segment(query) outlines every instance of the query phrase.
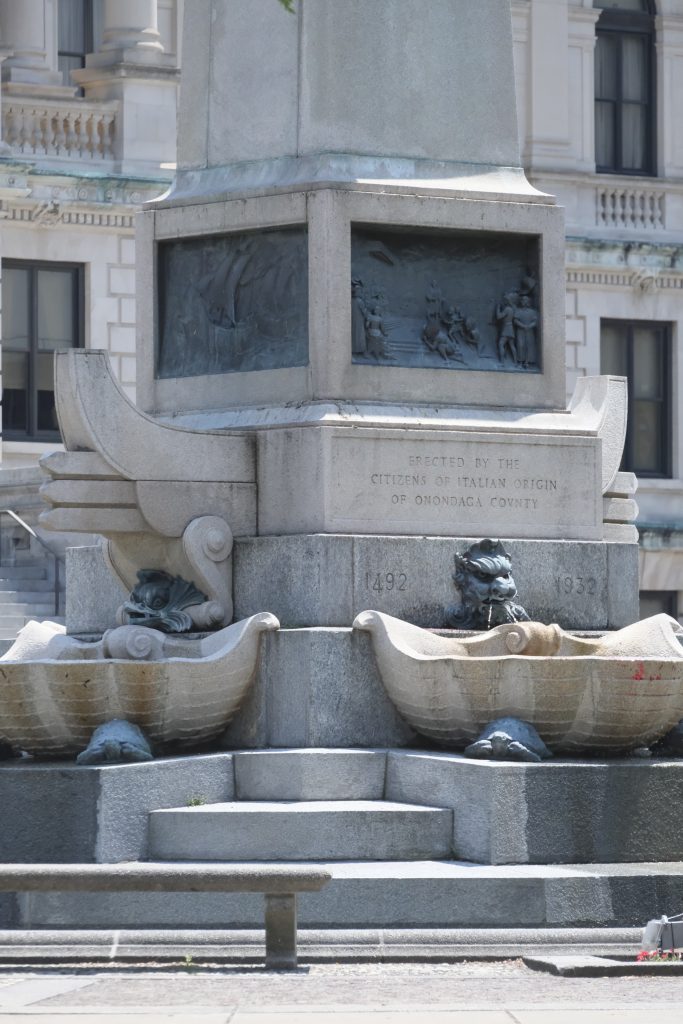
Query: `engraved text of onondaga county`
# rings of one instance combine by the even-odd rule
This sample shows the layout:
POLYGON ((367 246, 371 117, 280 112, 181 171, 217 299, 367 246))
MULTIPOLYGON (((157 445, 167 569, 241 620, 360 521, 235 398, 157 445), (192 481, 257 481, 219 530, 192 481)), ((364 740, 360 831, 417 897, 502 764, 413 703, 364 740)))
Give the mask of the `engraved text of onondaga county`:
POLYGON ((159 340, 156 376, 164 378, 305 366, 308 361, 308 286, 307 233, 303 227, 210 237, 162 243, 159 252, 159 340))

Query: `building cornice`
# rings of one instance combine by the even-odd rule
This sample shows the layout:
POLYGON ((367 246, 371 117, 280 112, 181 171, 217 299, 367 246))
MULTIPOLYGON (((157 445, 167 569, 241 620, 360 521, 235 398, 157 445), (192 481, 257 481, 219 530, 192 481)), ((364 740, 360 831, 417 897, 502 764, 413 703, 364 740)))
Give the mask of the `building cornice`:
POLYGON ((0 161, 0 219, 43 228, 61 226, 126 230, 133 231, 136 214, 143 204, 155 198, 167 189, 168 181, 164 179, 153 180, 113 174, 91 173, 68 173, 16 162, 0 161))

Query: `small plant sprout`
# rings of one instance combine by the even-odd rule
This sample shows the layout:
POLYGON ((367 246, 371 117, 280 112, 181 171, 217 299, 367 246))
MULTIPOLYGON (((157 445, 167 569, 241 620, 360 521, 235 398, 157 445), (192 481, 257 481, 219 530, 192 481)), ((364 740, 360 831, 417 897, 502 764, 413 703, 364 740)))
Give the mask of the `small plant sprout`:
POLYGON ((205 797, 200 795, 193 795, 188 799, 187 804, 188 807, 195 807, 204 805, 208 802, 205 797))

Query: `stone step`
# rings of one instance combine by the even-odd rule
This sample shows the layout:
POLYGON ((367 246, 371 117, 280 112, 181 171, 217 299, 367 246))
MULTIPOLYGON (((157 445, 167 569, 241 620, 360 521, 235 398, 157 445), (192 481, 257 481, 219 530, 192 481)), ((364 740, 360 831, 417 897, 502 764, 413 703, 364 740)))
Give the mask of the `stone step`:
POLYGON ((0 619, 9 616, 14 617, 21 616, 24 620, 33 619, 37 619, 41 620, 54 615, 54 603, 44 601, 40 603, 28 602, 0 602, 0 619))
POLYGON ((386 751, 329 749, 290 749, 236 752, 233 759, 235 774, 236 796, 237 800, 260 801, 381 800, 384 794, 386 751))
POLYGON ((54 582, 45 576, 43 577, 30 577, 25 580, 17 577, 9 578, 4 578, 0 577, 0 594, 8 593, 13 594, 19 592, 41 593, 54 592, 54 582))
POLYGON ((54 606, 54 589, 51 584, 43 589, 14 589, 0 590, 0 609, 7 604, 34 604, 41 605, 45 603, 50 603, 54 606))
POLYGON ((46 580, 48 576, 47 570, 43 565, 24 565, 4 566, 0 567, 0 581, 7 581, 21 579, 42 580, 46 580))
POLYGON ((0 630, 8 630, 13 628, 16 630, 20 629, 26 622, 26 616, 22 613, 13 614, 0 614, 0 630))
POLYGON ((149 820, 150 859, 173 860, 277 861, 282 860, 412 860, 445 858, 451 854, 452 811, 384 801, 315 801, 290 803, 242 801, 153 811, 149 820))
MULTIPOLYGON (((335 928, 526 928, 641 928, 649 918, 675 914, 683 904, 683 862, 668 864, 593 864, 578 866, 488 866, 451 861, 321 863, 334 877, 322 892, 301 894, 298 900, 299 922, 302 927, 335 928)), ((4 909, 0 904, 0 924, 6 924, 6 914, 14 912, 13 927, 27 927, 214 928, 262 927, 263 899, 258 895, 126 893, 32 893, 30 900, 18 898, 4 909)))
MULTIPOLYGON (((303 961, 334 962, 431 960, 441 964, 455 959, 483 957, 490 959, 549 956, 617 957, 631 959, 641 940, 642 928, 546 928, 525 929, 466 928, 338 929, 302 928, 298 930, 299 953, 303 961)), ((31 962, 50 966, 69 958, 77 958, 82 962, 107 960, 114 945, 117 960, 157 961, 181 963, 189 957, 206 961, 254 963, 263 952, 263 929, 218 928, 161 930, 104 928, 86 930, 0 929, 3 963, 25 964, 29 948, 31 962)))

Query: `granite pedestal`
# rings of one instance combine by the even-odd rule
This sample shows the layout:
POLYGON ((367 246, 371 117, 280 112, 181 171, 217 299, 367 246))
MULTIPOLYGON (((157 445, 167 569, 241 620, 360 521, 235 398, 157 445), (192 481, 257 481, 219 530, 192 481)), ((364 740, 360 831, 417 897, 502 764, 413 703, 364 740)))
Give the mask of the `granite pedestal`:
MULTIPOLYGON (((473 537, 409 537, 329 534, 299 535, 284 537, 237 538, 233 558, 234 613, 236 621, 266 609, 277 616, 283 628, 323 627, 349 627, 359 612, 372 608, 427 628, 446 625, 445 609, 458 600, 452 579, 455 553, 464 551, 473 541, 473 537)), ((638 619, 638 549, 633 543, 504 539, 505 546, 511 554, 519 599, 533 620, 557 623, 565 629, 602 630, 622 628, 638 619)), ((127 596, 111 577, 96 546, 67 549, 67 632, 78 634, 101 633, 114 623, 116 610, 127 596)))
MULTIPOLYGON (((456 755, 413 750, 324 750, 242 751, 103 769, 54 764, 29 766, 9 763, 0 766, 0 791, 4 812, 2 859, 53 862, 115 862, 137 858, 163 862, 166 846, 187 861, 195 860, 212 835, 201 827, 204 818, 212 830, 227 807, 241 808, 261 823, 237 842, 261 835, 262 841, 277 844, 294 832, 300 807, 311 813, 310 791, 318 790, 320 822, 334 817, 335 804, 350 826, 354 814, 360 822, 355 837, 343 832, 311 833, 308 863, 328 865, 333 877, 327 891, 301 898, 300 923, 329 928, 467 927, 480 928, 635 926, 654 916, 675 911, 683 898, 683 853, 677 812, 683 793, 683 764, 671 761, 635 762, 627 759, 599 762, 561 760, 546 764, 471 763, 456 755), (406 859, 411 823, 420 808, 440 808, 433 818, 440 836, 418 840, 440 846, 429 859, 406 859), (373 859, 367 844, 373 815, 396 815, 396 846, 392 846, 392 830, 383 828, 382 859, 373 859), (63 809, 78 788, 81 825, 64 817, 63 809), (163 835, 156 828, 148 845, 148 819, 155 811, 166 819, 163 835), (275 805, 281 818, 281 834, 266 827, 275 805), (364 857, 349 859, 350 844, 364 845, 364 857), (441 832, 452 818, 451 851, 441 832), (407 830, 402 831, 397 808, 406 807, 407 830), (47 805, 62 808, 62 819, 46 812, 47 805), (323 842, 326 858, 315 855, 323 842), (5 797, 19 792, 22 802, 5 797), (33 798, 40 788, 42 803, 33 798)), ((0 900, 0 925, 26 927, 125 927, 258 927, 262 912, 259 897, 174 894, 88 894, 30 893, 0 900)), ((305 845, 296 858, 305 861, 305 845)))

